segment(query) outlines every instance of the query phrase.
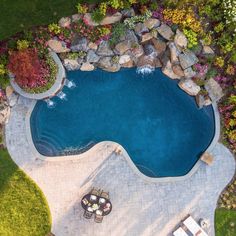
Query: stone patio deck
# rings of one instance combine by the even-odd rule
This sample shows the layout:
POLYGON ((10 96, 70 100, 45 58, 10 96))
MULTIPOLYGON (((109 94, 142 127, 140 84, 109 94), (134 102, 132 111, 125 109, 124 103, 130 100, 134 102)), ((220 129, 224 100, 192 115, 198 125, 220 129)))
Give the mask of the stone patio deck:
POLYGON ((152 183, 145 180, 135 173, 123 155, 119 155, 112 154, 116 144, 104 142, 97 145, 86 153, 80 155, 80 159, 71 160, 49 161, 44 161, 36 157, 31 151, 27 137, 25 118, 30 106, 30 100, 24 99, 20 97, 16 106, 12 108, 12 112, 9 122, 6 127, 6 140, 9 153, 15 162, 37 183, 44 193, 48 201, 52 216, 52 232, 57 236, 121 236, 125 235, 130 236, 164 236, 169 235, 187 214, 191 214, 195 219, 204 218, 210 220, 210 226, 207 231, 210 236, 214 235, 214 212, 218 197, 224 187, 231 179, 234 173, 235 167, 235 163, 234 158, 227 148, 218 142, 212 152, 215 159, 213 165, 209 167, 202 163, 197 171, 190 177, 185 180, 159 183, 152 183), (105 217, 102 224, 98 224, 91 220, 87 220, 83 218, 83 210, 80 204, 81 197, 89 191, 92 186, 102 188, 110 192, 110 196, 113 206, 113 210, 109 215, 105 217))

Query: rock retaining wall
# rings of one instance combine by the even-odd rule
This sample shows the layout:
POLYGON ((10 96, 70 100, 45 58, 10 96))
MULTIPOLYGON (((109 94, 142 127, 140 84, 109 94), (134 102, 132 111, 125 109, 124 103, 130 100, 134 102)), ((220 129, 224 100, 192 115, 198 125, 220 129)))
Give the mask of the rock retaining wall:
MULTIPOLYGON (((170 78, 179 80, 179 87, 191 96, 197 96, 197 102, 200 107, 207 105, 218 100, 222 95, 222 91, 220 87, 210 82, 205 88, 211 94, 215 96, 204 96, 200 94, 201 88, 191 79, 197 74, 192 67, 198 62, 198 58, 192 50, 187 49, 188 40, 184 34, 178 28, 175 33, 171 27, 155 18, 150 18, 145 21, 136 23, 134 29, 127 29, 123 37, 119 40, 115 46, 111 48, 109 41, 103 41, 98 45, 87 40, 87 38, 76 35, 69 49, 66 47, 66 43, 54 38, 49 41, 49 46, 51 50, 57 53, 63 53, 62 62, 66 69, 70 71, 73 70, 92 71, 98 68, 111 72, 118 72, 121 68, 142 67, 156 68, 160 67, 163 73, 170 78), (73 60, 71 56, 73 52, 73 60)), ((106 17, 106 24, 112 24, 127 17, 127 13, 123 11, 123 15, 117 13, 115 18, 114 16, 106 17)), ((75 17, 73 15, 72 19, 68 17, 62 18, 59 22, 60 27, 68 27, 75 17)), ((90 25, 94 25, 87 13, 87 21, 90 25)), ((203 46, 203 54, 206 50, 203 46)), ((82 16, 76 15, 77 19, 82 16)), ((208 48, 208 51, 214 52, 208 48)))

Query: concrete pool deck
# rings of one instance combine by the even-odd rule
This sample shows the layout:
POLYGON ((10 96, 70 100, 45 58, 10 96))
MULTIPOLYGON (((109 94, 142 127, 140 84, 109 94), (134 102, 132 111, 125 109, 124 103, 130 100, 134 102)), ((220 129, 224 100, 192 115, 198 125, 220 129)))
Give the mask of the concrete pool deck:
POLYGON ((113 152, 117 144, 106 142, 100 143, 86 153, 81 154, 81 158, 57 161, 41 160, 32 151, 31 144, 28 140, 26 118, 33 101, 20 97, 17 104, 12 108, 10 119, 6 127, 6 141, 9 153, 18 166, 26 172, 38 185, 42 190, 47 198, 52 216, 52 232, 57 236, 64 236, 121 235, 151 235, 163 236, 169 235, 186 215, 191 214, 197 221, 200 217, 209 220, 210 226, 207 231, 210 236, 214 234, 214 212, 218 196, 233 176, 235 169, 235 161, 230 151, 218 142, 211 152, 215 158, 212 167, 200 162, 198 170, 185 180, 154 183, 139 177, 127 161, 125 155, 115 155, 113 152), (111 200, 113 207, 111 214, 105 217, 102 224, 97 224, 92 220, 83 219, 83 210, 80 204, 81 197, 88 192, 92 186, 102 188, 110 193, 111 200))

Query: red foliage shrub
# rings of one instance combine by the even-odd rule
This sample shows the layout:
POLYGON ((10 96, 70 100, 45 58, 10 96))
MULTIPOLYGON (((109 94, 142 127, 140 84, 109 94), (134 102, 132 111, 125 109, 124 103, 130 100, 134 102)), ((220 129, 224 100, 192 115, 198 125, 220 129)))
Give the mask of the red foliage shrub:
POLYGON ((19 86, 23 87, 32 88, 39 87, 45 85, 47 82, 47 78, 49 75, 49 69, 45 62, 44 62, 39 59, 37 51, 34 49, 26 49, 19 51, 15 51, 10 54, 8 66, 7 65, 8 70, 14 74, 16 82, 17 82, 19 86))

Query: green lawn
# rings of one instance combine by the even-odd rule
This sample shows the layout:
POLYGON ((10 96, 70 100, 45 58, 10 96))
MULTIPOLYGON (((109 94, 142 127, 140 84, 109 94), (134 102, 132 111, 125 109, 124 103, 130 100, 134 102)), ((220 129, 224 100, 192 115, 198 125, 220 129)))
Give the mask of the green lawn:
POLYGON ((1 4, 0 6, 1 10, 0 19, 0 40, 4 39, 10 36, 15 33, 23 30, 35 25, 39 25, 48 24, 53 22, 57 22, 57 20, 64 16, 71 15, 77 12, 75 6, 79 0, 11 0, 13 1, 5 0, 0 0, 1 4))
POLYGON ((216 236, 235 236, 236 234, 236 211, 232 210, 221 209, 217 209, 215 213, 215 222, 216 236))
POLYGON ((83 2, 90 3, 99 2, 102 0, 41 0, 0 0, 0 7, 1 11, 0 18, 0 41, 7 38, 15 33, 36 25, 43 25, 58 21, 62 17, 71 15, 77 13, 76 6, 78 2, 83 2))
POLYGON ((12 160, 6 150, 0 150, 0 235, 9 236, 44 236, 50 231, 51 227, 51 218, 49 209, 45 198, 43 194, 39 188, 24 172, 20 170, 17 166, 12 160))

